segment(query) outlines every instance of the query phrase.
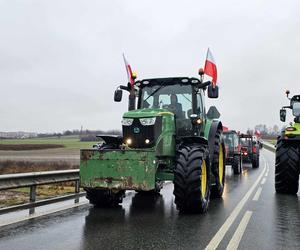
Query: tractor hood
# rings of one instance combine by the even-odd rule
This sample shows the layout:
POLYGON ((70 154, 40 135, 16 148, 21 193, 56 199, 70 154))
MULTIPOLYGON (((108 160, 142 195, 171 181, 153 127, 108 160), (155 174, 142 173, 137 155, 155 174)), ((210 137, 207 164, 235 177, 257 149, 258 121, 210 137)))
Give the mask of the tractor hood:
POLYGON ((294 123, 292 126, 288 126, 285 130, 285 135, 289 137, 289 136, 293 137, 294 136, 300 136, 300 123, 294 123))
POLYGON ((166 109, 150 109, 146 108, 148 109, 140 109, 129 111, 125 113, 124 112, 123 118, 142 118, 153 117, 166 115, 173 116, 174 114, 166 109))

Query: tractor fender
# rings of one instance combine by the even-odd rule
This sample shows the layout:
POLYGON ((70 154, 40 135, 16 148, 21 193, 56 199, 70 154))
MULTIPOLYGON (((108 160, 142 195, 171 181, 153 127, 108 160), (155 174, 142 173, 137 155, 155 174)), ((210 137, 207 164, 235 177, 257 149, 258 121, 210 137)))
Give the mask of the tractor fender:
POLYGON ((213 120, 211 124, 211 126, 209 131, 208 140, 209 152, 210 159, 213 159, 214 150, 215 136, 218 130, 224 131, 223 130, 223 126, 221 122, 222 121, 213 120))

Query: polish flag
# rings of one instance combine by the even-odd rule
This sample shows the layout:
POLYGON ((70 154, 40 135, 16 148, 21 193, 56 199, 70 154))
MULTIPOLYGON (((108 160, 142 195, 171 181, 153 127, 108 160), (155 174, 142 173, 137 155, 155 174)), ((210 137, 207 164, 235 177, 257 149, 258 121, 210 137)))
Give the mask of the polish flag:
POLYGON ((126 69, 128 80, 128 81, 132 87, 134 84, 134 80, 132 70, 130 65, 126 59, 124 54, 123 52, 123 57, 126 69))
POLYGON ((207 54, 207 55, 204 68, 204 74, 208 75, 208 76, 212 77, 212 83, 214 87, 217 85, 217 69, 215 61, 211 52, 209 48, 208 47, 207 54))

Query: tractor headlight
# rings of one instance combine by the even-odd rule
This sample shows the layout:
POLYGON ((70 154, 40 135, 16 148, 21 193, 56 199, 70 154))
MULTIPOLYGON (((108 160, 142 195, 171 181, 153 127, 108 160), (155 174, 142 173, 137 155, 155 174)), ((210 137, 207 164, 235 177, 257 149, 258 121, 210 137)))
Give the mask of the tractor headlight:
POLYGON ((127 145, 131 145, 132 143, 132 139, 130 138, 129 137, 126 141, 126 142, 127 145))
POLYGON ((140 118, 139 120, 142 125, 147 126, 154 125, 156 120, 156 117, 153 117, 149 118, 140 118))
POLYGON ((123 118, 121 123, 122 123, 123 126, 131 126, 133 122, 133 119, 131 118, 123 118))

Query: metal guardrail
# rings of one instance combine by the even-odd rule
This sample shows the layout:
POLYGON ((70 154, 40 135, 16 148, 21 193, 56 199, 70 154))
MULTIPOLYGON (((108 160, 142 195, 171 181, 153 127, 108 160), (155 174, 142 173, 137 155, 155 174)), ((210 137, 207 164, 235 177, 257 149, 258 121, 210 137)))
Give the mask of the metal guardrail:
POLYGON ((68 199, 77 198, 74 202, 78 202, 78 197, 85 195, 85 192, 80 193, 79 176, 79 170, 63 170, 59 171, 55 171, 33 172, 28 173, 12 174, 0 175, 0 191, 5 190, 26 187, 30 187, 29 203, 18 205, 0 209, 0 214, 17 210, 21 209, 30 208, 29 214, 34 213, 34 207, 40 206, 64 200, 68 199), (64 182, 68 182, 73 180, 75 183, 75 187, 74 194, 67 195, 44 200, 36 201, 36 187, 39 185, 51 184, 64 182))
POLYGON ((50 184, 62 182, 73 181, 79 182, 79 170, 62 170, 60 171, 53 171, 35 172, 15 174, 12 174, 0 175, 0 190, 11 189, 15 188, 28 187, 33 187, 31 186, 50 184))

